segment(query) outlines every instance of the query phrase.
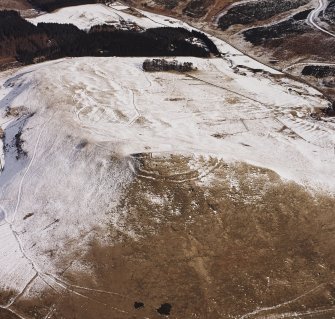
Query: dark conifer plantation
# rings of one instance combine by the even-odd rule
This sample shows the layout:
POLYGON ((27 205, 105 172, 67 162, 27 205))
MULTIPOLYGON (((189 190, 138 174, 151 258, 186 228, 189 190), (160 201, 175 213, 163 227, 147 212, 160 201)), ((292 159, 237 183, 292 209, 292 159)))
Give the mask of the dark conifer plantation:
POLYGON ((219 52, 215 45, 205 34, 194 31, 191 32, 182 28, 175 28, 165 27, 150 29, 144 31, 111 29, 107 27, 101 26, 100 28, 94 27, 88 32, 83 31, 71 24, 41 23, 36 26, 21 18, 17 12, 13 11, 2 11, 0 14, 0 56, 15 56, 18 61, 27 64, 43 60, 54 59, 63 57, 98 56, 184 56, 209 57, 211 53, 217 55, 219 52))
POLYGON ((29 0, 30 3, 37 8, 44 11, 50 12, 63 7, 80 5, 97 3, 100 2, 105 2, 102 0, 52 0, 29 0))
POLYGON ((21 18, 19 14, 15 11, 0 11, 0 56, 17 56, 21 52, 25 52, 28 54, 34 55, 35 53, 44 48, 48 45, 48 39, 45 33, 32 24, 21 18))

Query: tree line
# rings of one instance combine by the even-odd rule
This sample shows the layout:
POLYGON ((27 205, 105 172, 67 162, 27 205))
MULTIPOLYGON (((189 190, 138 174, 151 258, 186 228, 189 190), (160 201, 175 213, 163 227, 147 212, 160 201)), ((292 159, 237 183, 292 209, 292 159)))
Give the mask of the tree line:
POLYGON ((29 1, 34 7, 39 9, 43 11, 51 12, 57 9, 69 6, 83 5, 87 4, 102 3, 107 2, 104 0, 29 0, 29 1))
POLYGON ((208 57, 212 54, 218 55, 219 52, 215 45, 205 34, 180 28, 165 27, 150 29, 144 31, 128 30, 115 30, 102 27, 100 28, 92 27, 89 32, 82 31, 72 24, 40 23, 36 26, 21 18, 17 12, 13 11, 0 11, 0 56, 15 56, 18 61, 27 64, 37 61, 53 59, 64 57, 97 56, 185 56, 208 57), (197 39, 198 44, 190 39, 197 39))

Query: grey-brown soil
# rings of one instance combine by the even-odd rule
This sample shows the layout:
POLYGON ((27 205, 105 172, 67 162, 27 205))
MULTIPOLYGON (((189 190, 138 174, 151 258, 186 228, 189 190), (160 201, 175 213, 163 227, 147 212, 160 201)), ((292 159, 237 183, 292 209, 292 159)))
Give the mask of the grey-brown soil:
POLYGON ((244 164, 229 165, 213 158, 196 158, 207 174, 188 168, 194 159, 175 155, 161 157, 139 154, 130 158, 137 176, 126 190, 118 207, 109 214, 124 213, 117 226, 110 225, 109 235, 110 243, 102 245, 98 240, 92 242, 88 252, 79 260, 91 271, 75 272, 69 270, 55 277, 55 282, 66 284, 67 290, 56 285, 31 299, 21 297, 11 308, 25 319, 35 318, 64 319, 165 318, 169 312, 169 318, 310 318, 329 319, 335 317, 335 280, 334 276, 335 256, 334 252, 335 238, 335 199, 324 195, 312 194, 301 186, 283 181, 273 172, 244 164))

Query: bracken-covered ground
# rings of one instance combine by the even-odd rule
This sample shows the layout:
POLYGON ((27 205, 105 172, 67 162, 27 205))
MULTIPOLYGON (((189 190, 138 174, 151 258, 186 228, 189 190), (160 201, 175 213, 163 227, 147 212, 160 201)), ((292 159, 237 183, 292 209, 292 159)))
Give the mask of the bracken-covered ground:
MULTIPOLYGON (((110 226, 108 235, 114 245, 105 245, 93 240, 88 251, 80 260, 90 268, 90 273, 67 271, 58 274, 56 290, 46 289, 43 294, 34 296, 34 285, 25 298, 18 301, 12 309, 25 318, 42 318, 50 312, 49 319, 70 318, 161 318, 157 310, 164 303, 171 305, 170 318, 275 318, 280 316, 306 318, 331 318, 335 315, 334 246, 334 198, 316 194, 312 195, 296 184, 283 182, 274 172, 243 164, 228 165, 220 161, 212 172, 198 181, 196 172, 183 173, 194 159, 188 156, 172 155, 161 157, 139 154, 132 158, 138 176, 127 188, 116 210, 124 212, 125 217, 118 225, 110 226), (134 302, 143 303, 144 307, 135 309, 134 302), (142 175, 144 171, 152 174, 142 175)), ((213 165, 215 159, 197 158, 203 166, 213 165)), ((8 318, 19 318, 14 315, 8 314, 8 318)))
POLYGON ((31 8, 31 6, 28 1, 24 0, 2 0, 0 4, 0 10, 8 9, 19 10, 23 10, 31 8))

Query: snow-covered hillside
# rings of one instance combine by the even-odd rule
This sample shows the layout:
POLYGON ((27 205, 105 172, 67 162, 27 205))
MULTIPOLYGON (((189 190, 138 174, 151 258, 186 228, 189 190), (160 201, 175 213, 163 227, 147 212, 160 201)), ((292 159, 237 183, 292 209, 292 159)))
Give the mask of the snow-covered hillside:
POLYGON ((76 25, 79 29, 88 30, 93 26, 102 24, 113 25, 117 24, 121 21, 135 23, 144 28, 151 28, 165 26, 170 26, 175 27, 180 26, 184 26, 184 23, 178 20, 170 18, 166 18, 162 16, 133 9, 135 11, 129 11, 129 7, 117 3, 109 5, 97 4, 69 7, 63 8, 51 13, 43 15, 27 20, 35 24, 42 22, 61 23, 65 24, 70 23, 76 25))
POLYGON ((229 161, 241 161, 272 169, 282 176, 318 189, 335 190, 334 180, 328 177, 334 173, 334 136, 332 123, 315 123, 307 114, 312 110, 327 103, 314 90, 292 81, 261 76, 235 74, 227 62, 221 59, 206 60, 185 58, 177 60, 193 61, 199 71, 189 74, 159 73, 144 73, 141 68, 142 58, 79 58, 52 62, 25 68, 8 78, 2 79, 2 121, 9 121, 5 114, 7 108, 21 107, 23 113, 5 125, 7 144, 22 126, 23 149, 29 154, 18 161, 14 145, 9 145, 5 157, 5 168, 0 177, 2 192, 2 207, 6 217, 2 222, 4 228, 8 229, 8 223, 24 234, 23 239, 27 247, 35 245, 30 254, 37 255, 46 263, 44 251, 61 246, 70 237, 75 239, 88 228, 101 226, 109 208, 117 199, 117 194, 130 177, 126 159, 130 154, 147 152, 155 153, 208 154, 229 161), (58 226, 45 233, 36 232, 36 228, 45 229, 55 221, 67 227, 58 226), (121 158, 119 165, 110 167, 108 158, 114 154, 121 158), (40 215, 37 226, 34 218, 21 222, 30 211, 40 215), (29 119, 23 114, 35 114, 29 119), (40 236, 47 236, 48 240, 41 240, 40 236))
MULTIPOLYGON (((316 121, 309 116, 315 110, 329 104, 317 90, 293 80, 250 59, 220 40, 214 39, 223 54, 223 58, 206 59, 176 58, 179 62, 190 61, 197 67, 197 71, 184 74, 158 72, 149 74, 142 70, 143 58, 86 58, 64 59, 26 67, 16 71, 8 71, 0 75, 0 123, 5 135, 5 146, 0 157, 4 169, 0 175, 0 241, 7 244, 0 246, 0 289, 12 289, 23 293, 27 284, 38 278, 41 286, 48 284, 57 288, 63 284, 54 277, 69 267, 85 270, 85 265, 75 261, 84 254, 87 243, 97 236, 103 243, 106 228, 111 224, 115 226, 124 218, 123 213, 110 214, 127 186, 135 177, 131 155, 141 153, 156 154, 178 154, 190 156, 210 156, 228 163, 243 162, 272 170, 285 179, 294 181, 313 191, 335 192, 334 167, 335 123, 330 120, 316 121), (74 256, 70 266, 68 262, 69 256, 74 256), (263 69, 263 72, 255 72, 252 68, 263 69)), ((157 27, 157 22, 179 26, 185 24, 142 12, 150 18, 143 18, 127 15, 120 6, 89 5, 62 9, 54 13, 41 16, 31 21, 73 22, 84 30, 95 24, 108 23, 128 19, 143 27, 157 27)), ((201 165, 194 163, 192 169, 199 170, 200 182, 209 183, 201 165)), ((13 304, 14 298, 6 306, 13 304)))

